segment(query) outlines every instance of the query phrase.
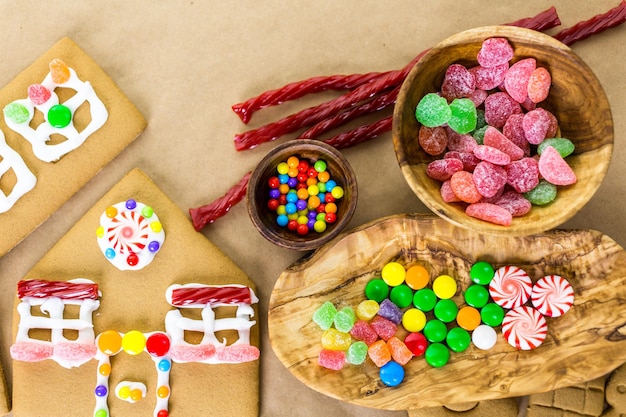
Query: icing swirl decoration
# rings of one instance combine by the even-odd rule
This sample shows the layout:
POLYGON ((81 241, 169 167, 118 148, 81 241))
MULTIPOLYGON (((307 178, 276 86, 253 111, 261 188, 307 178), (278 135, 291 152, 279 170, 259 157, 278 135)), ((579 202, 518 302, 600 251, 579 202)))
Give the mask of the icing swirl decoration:
POLYGON ((130 198, 128 201, 118 203, 107 208, 100 218, 100 226, 96 229, 97 240, 100 248, 105 257, 120 270, 139 270, 151 263, 163 244, 165 236, 161 223, 151 207, 130 198))
POLYGON ((496 270, 494 277, 489 285, 489 292, 494 302, 504 308, 511 309, 522 305, 528 301, 530 297, 532 289, 532 282, 528 274, 520 268, 515 266, 504 266, 496 270))
POLYGON ((572 307, 574 300, 574 292, 572 287, 567 280, 558 275, 547 275, 536 282, 532 289, 531 300, 534 307, 542 314, 549 317, 558 317, 562 315, 572 307))
POLYGON ((547 324, 544 316, 532 307, 526 306, 518 306, 512 310, 508 311, 503 320, 502 327, 502 332, 508 343, 520 350, 530 350, 535 348, 542 344, 546 337, 547 333, 547 324))

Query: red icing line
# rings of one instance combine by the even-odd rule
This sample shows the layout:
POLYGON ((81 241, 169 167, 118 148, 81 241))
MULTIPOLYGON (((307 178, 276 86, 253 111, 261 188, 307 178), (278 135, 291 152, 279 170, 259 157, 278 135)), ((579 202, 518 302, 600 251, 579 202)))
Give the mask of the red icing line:
POLYGON ((31 280, 22 280, 17 283, 17 294, 20 299, 27 297, 42 298, 57 297, 63 299, 98 299, 98 285, 94 283, 74 283, 63 281, 50 281, 35 279, 31 280))
POLYGON ((173 289, 171 304, 182 307, 197 304, 212 304, 216 303, 235 304, 243 303, 248 304, 252 304, 252 299, 249 288, 245 287, 226 286, 222 287, 208 287, 186 288, 173 289))

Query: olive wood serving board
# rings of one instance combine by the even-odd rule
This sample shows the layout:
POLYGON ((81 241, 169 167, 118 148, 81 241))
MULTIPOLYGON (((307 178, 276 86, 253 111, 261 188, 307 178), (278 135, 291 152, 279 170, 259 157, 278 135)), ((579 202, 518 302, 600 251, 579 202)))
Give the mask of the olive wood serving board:
POLYGON ((609 237, 594 230, 555 230, 531 236, 515 237, 484 235, 457 227, 435 216, 414 214, 388 217, 349 231, 286 269, 278 278, 270 298, 268 323, 270 340, 275 353, 292 374, 313 389, 335 398, 359 405, 382 409, 403 410, 461 402, 520 396, 547 391, 584 382, 608 373, 626 361, 626 251, 609 237), (431 368, 422 357, 412 359, 405 367, 405 379, 398 387, 387 387, 380 381, 378 368, 368 359, 362 366, 347 365, 339 372, 320 367, 317 362, 322 331, 311 319, 315 310, 325 301, 331 301, 339 308, 346 306, 356 307, 363 300, 365 284, 377 275, 385 263, 395 260, 408 265, 419 263, 429 268, 431 280, 443 273, 457 278, 458 290, 453 300, 462 305, 462 293, 470 283, 469 268, 477 260, 490 261, 496 268, 508 264, 522 267, 534 281, 548 274, 558 274, 568 279, 575 291, 574 307, 561 317, 548 319, 548 335, 543 344, 533 351, 518 351, 505 341, 498 326, 498 341, 492 350, 482 351, 472 345, 463 353, 451 353, 450 363, 441 368, 431 368))

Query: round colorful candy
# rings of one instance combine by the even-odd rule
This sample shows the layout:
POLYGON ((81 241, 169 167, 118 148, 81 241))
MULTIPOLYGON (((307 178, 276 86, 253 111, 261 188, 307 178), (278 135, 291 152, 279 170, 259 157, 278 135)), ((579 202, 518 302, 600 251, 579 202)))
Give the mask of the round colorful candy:
POLYGON ((424 335, 428 341, 432 343, 441 342, 446 339, 447 332, 447 328, 445 324, 441 321, 437 319, 434 319, 427 322, 423 330, 424 335))
POLYGON ((442 299, 437 302, 434 308, 434 313, 435 317, 445 323, 449 323, 455 320, 458 312, 458 308, 456 304, 453 300, 449 299, 442 299))
POLYGON ((437 368, 441 367, 448 363, 450 357, 450 353, 447 347, 441 343, 431 343, 427 348, 425 352, 425 358, 427 363, 431 366, 437 368))
POLYGON ((470 269, 470 277, 473 282, 477 284, 484 285, 488 285, 492 279, 495 272, 493 267, 490 263, 483 261, 477 261, 470 269))
POLYGON ((435 294, 441 299, 450 299, 455 295, 457 288, 456 280, 452 277, 448 275, 439 275, 434 281, 432 287, 435 294))
POLYGON ((528 274, 519 267, 507 265, 502 267, 495 271, 494 277, 489 286, 489 294, 495 302, 504 308, 511 309, 522 305, 528 301, 530 297, 532 289, 532 282, 528 274))
POLYGON ((410 288, 414 290, 418 290, 424 288, 428 285, 429 281, 429 274, 427 269, 421 265, 413 265, 406 270, 405 282, 410 288))
POLYGON ((485 324, 480 324, 472 333, 472 343, 479 349, 484 350, 488 350, 492 348, 496 344, 497 340, 497 334, 494 328, 490 326, 485 324))
POLYGON ((572 287, 567 280, 558 275, 547 275, 536 282, 533 287, 531 295, 531 300, 534 307, 542 314, 549 317, 558 317, 565 313, 572 307, 574 300, 574 292, 572 287))
POLYGON ((468 348, 471 342, 471 338, 467 330, 460 327, 451 328, 446 337, 446 343, 451 350, 455 352, 462 352, 468 348))
POLYGON ((413 291, 405 284, 401 284, 392 288, 389 295, 391 301, 397 306, 402 309, 408 307, 412 303, 413 299, 413 291))
POLYGON ((428 345, 428 342, 426 338, 422 333, 418 332, 410 333, 405 338, 404 342, 408 349, 417 357, 423 355, 428 345))
POLYGON ((473 330, 479 326, 481 322, 481 315, 479 310, 471 306, 465 306, 459 310, 456 320, 458 325, 462 328, 469 331, 473 330))
POLYGON ((519 306, 509 311, 508 311, 502 323, 502 332, 508 343, 520 350, 530 350, 535 348, 542 344, 546 337, 547 333, 547 323, 543 315, 534 308, 527 306, 519 306))
POLYGON ((48 112, 47 117, 48 122, 55 128, 63 128, 69 125, 72 119, 72 115, 71 111, 68 107, 61 104, 56 104, 51 107, 48 112))
POLYGON ((146 343, 146 349, 149 354, 155 357, 161 357, 167 354, 170 348, 170 340, 167 334, 160 332, 156 332, 147 337, 146 343))
POLYGON ((429 288, 423 288, 423 289, 416 291, 413 298, 413 303, 415 307, 425 312, 429 312, 434 308, 437 301, 437 297, 433 291, 429 288))
POLYGON ((146 338, 144 334, 136 330, 132 330, 122 336, 122 349, 130 355, 137 355, 141 353, 144 349, 146 345, 146 338))
POLYGON ((395 361, 390 361, 383 365, 380 369, 380 378, 383 383, 388 386, 393 387, 397 386, 403 381, 405 372, 403 367, 395 361))
POLYGON ((366 284, 365 293, 367 299, 376 301, 377 303, 381 303, 385 299, 386 299, 389 293, 389 287, 386 282, 381 279, 377 278, 371 280, 366 284))
POLYGON ((474 284, 468 287, 464 294, 464 299, 468 305, 477 308, 481 308, 486 305, 489 300, 489 293, 486 287, 482 285, 474 284))
POLYGON ((426 323, 426 315, 420 310, 416 308, 412 308, 407 310, 403 313, 402 320, 402 324, 405 329, 410 332, 418 332, 422 331, 426 323))
POLYGON ((397 286, 403 283, 405 279, 406 273, 404 266, 397 262, 392 261, 384 265, 381 271, 381 275, 383 280, 390 286, 397 286))
POLYGON ((486 324, 493 327, 496 327, 502 324, 502 321, 504 317, 504 312, 503 308, 499 305, 495 303, 487 303, 481 310, 481 320, 486 324))

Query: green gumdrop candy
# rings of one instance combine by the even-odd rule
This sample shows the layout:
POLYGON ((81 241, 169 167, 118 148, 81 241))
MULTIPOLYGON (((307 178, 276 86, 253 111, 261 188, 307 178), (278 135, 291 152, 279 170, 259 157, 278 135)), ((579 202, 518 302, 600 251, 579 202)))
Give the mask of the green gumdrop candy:
POLYGON ((356 317, 354 312, 351 307, 344 307, 335 314, 334 319, 334 324, 335 328, 341 332, 347 333, 351 330, 355 322, 356 317))
POLYGON ((30 114, 27 108, 22 103, 12 102, 4 107, 4 113, 5 117, 15 123, 20 124, 27 122, 30 118, 30 114))
POLYGON ((365 361, 367 356, 368 348, 367 344, 362 341, 358 341, 351 344, 346 353, 346 361, 351 364, 356 365, 360 365, 365 361))
POLYGON ((480 145, 482 145, 484 141, 485 132, 489 126, 485 124, 485 126, 478 128, 474 131, 472 135, 475 141, 480 145))
POLYGON ((488 125, 487 124, 485 117, 485 111, 482 109, 476 109, 477 122, 476 123, 476 129, 479 129, 484 127, 488 125))
POLYGON ((475 130, 477 123, 476 109, 472 101, 466 98, 462 98, 458 99, 454 99, 449 106, 450 107, 451 115, 448 124, 451 129, 460 134, 466 134, 475 130))
POLYGON ((551 146, 564 158, 572 154, 575 148, 574 144, 568 139, 564 138, 548 138, 541 142, 538 146, 537 151, 540 156, 546 147, 551 146))
POLYGON ((332 325, 337 311, 333 304, 329 301, 325 301, 314 313, 312 319, 322 330, 328 330, 332 325))
POLYGON ((534 205, 545 205, 553 201, 556 197, 557 193, 557 189, 556 185, 550 183, 545 180, 541 179, 536 187, 524 194, 525 198, 529 201, 534 205))
POLYGON ((451 116, 451 110, 445 98, 440 96, 435 93, 428 93, 421 99, 416 108, 415 114, 418 122, 427 127, 434 127, 441 126, 448 122, 451 116))

